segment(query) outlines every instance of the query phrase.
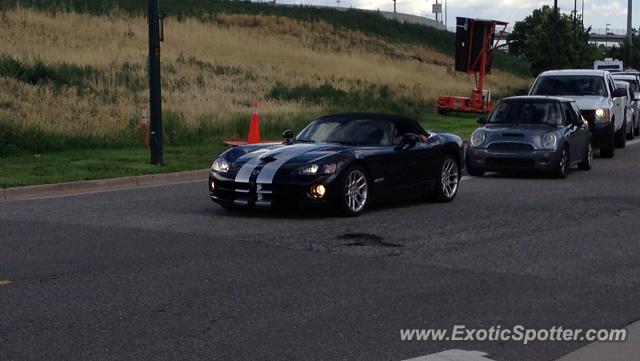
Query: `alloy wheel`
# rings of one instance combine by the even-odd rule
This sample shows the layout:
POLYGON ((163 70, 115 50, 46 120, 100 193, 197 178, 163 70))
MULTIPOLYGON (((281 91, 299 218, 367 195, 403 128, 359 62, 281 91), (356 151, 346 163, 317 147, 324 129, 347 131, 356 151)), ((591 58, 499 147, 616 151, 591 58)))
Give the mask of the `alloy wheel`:
POLYGON ((441 183, 442 187, 443 195, 448 198, 453 198, 457 192, 459 181, 459 174, 458 167, 456 163, 453 159, 447 158, 443 164, 441 172, 441 183))
POLYGON ((355 169, 348 174, 345 189, 345 201, 348 209, 353 212, 356 213, 360 212, 365 206, 368 198, 368 185, 366 175, 362 171, 355 169))

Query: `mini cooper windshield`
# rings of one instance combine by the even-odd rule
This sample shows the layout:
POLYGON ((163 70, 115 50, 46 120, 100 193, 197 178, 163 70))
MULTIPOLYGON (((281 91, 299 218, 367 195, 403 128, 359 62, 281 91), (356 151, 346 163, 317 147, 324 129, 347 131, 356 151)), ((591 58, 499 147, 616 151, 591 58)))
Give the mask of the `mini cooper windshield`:
POLYGON ((308 125, 297 137, 295 141, 304 142, 320 142, 335 143, 364 146, 388 146, 392 144, 393 125, 389 121, 373 119, 360 119, 352 120, 340 118, 330 118, 317 120, 308 125))
POLYGON ((553 126, 562 124, 562 110, 559 103, 555 101, 545 100, 506 100, 498 104, 488 120, 488 124, 545 124, 553 126))
POLYGON ((562 96, 574 95, 575 96, 596 96, 607 97, 608 95, 603 76, 573 75, 563 75, 561 76, 544 76, 539 78, 530 94, 535 95, 562 96))

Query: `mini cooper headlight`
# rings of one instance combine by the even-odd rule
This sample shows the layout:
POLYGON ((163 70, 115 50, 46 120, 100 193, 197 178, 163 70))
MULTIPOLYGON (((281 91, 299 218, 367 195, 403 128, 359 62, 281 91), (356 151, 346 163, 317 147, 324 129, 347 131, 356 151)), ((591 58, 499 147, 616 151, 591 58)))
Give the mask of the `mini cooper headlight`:
POLYGON ((302 175, 319 175, 317 174, 326 175, 335 173, 337 167, 337 163, 328 163, 323 165, 313 164, 307 165, 299 169, 298 173, 302 175))
POLYGON ((481 145, 485 142, 486 136, 484 132, 480 130, 476 130, 471 136, 470 141, 472 147, 477 147, 481 145))
POLYGON ((225 173, 229 171, 230 165, 226 160, 222 158, 217 158, 213 163, 211 169, 217 172, 224 173, 225 173))
POLYGON ((551 150, 556 149, 557 145, 557 138, 555 134, 551 133, 547 133, 542 137, 541 142, 542 145, 544 149, 551 150))

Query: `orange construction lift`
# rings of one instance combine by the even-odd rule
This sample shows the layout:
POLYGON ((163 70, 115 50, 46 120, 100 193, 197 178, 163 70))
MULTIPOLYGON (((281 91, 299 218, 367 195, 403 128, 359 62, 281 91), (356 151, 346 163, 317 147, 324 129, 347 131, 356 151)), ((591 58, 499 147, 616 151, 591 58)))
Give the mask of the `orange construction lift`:
POLYGON ((440 96, 436 106, 439 114, 446 114, 452 111, 478 113, 488 113, 493 107, 493 102, 491 98, 491 90, 484 90, 484 83, 485 75, 491 72, 492 58, 497 48, 497 41, 495 41, 495 33, 498 26, 503 28, 499 31, 504 32, 508 23, 494 20, 483 20, 457 17, 455 67, 455 71, 476 75, 476 87, 472 92, 471 97, 447 96, 440 96))

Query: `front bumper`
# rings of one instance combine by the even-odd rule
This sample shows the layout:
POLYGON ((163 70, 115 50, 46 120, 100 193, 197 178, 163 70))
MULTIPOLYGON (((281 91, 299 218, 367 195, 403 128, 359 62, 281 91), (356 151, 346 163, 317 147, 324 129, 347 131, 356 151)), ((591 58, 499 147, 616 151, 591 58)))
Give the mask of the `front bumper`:
POLYGON ((297 208, 309 206, 321 206, 329 204, 334 192, 336 175, 306 178, 271 184, 259 184, 254 182, 244 183, 222 176, 216 172, 210 171, 209 176, 209 190, 212 201, 227 207, 250 208, 297 208), (326 188, 326 195, 320 199, 314 199, 310 194, 310 188, 316 184, 323 184, 326 188), (211 187, 213 181, 215 186, 211 187))
POLYGON ((514 151, 491 151, 484 148, 468 148, 466 158, 469 166, 476 169, 481 169, 487 171, 503 171, 526 170, 551 170, 555 168, 559 165, 561 157, 561 150, 555 150, 550 151, 546 150, 514 151))

